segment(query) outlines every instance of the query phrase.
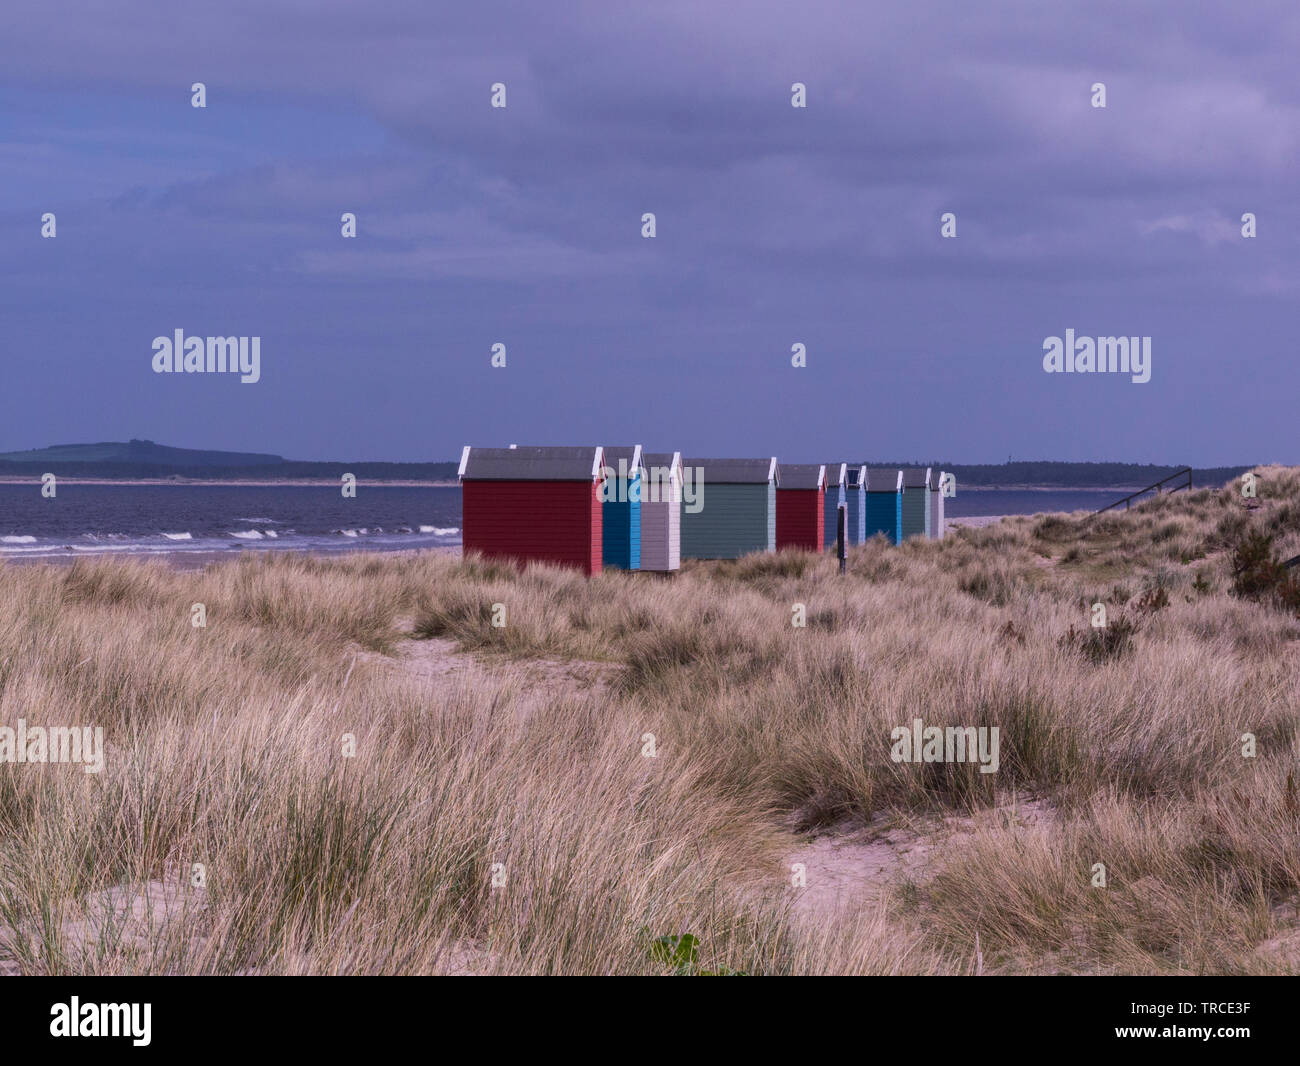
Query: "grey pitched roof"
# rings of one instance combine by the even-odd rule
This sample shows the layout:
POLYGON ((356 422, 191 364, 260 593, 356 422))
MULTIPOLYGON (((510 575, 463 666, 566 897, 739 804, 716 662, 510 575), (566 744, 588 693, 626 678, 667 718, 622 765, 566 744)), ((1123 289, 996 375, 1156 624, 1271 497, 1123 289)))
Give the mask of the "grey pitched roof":
POLYGON ((775 458, 749 459, 723 459, 683 458, 684 467, 703 469, 704 483, 727 484, 752 483, 766 483, 774 479, 781 484, 781 471, 777 466, 775 458))
POLYGON ((618 477, 621 469, 632 475, 643 467, 643 461, 641 446, 607 446, 603 448, 605 466, 613 472, 612 476, 618 477))
POLYGON ((671 470, 675 458, 680 465, 681 461, 680 454, 675 452, 654 453, 642 452, 642 467, 647 470, 657 468, 665 470, 671 470))
POLYGON ((930 468, 903 468, 904 482, 904 488, 927 488, 929 484, 929 480, 930 468))
POLYGON ((900 472, 898 468, 879 468, 867 467, 867 482, 866 487, 868 492, 898 492, 899 476, 900 472))
POLYGON ((606 465, 617 467, 619 460, 622 459, 626 464, 631 464, 640 446, 607 446, 603 448, 606 465))
POLYGON ((602 458, 602 449, 593 446, 573 447, 535 447, 483 448, 466 446, 463 452, 459 474, 462 479, 477 480, 535 480, 558 481, 592 481, 596 479, 602 458))
POLYGON ((841 462, 825 463, 826 478, 828 487, 836 486, 847 483, 847 468, 848 464, 841 462))
POLYGON ((820 486, 825 475, 825 466, 820 464, 784 464, 781 469, 781 477, 780 488, 785 489, 813 490, 820 486))

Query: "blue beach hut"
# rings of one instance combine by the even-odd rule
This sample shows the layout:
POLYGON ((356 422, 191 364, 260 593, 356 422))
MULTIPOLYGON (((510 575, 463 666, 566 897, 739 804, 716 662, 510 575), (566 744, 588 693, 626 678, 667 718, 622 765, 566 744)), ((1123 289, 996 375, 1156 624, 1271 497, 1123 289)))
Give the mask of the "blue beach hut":
POLYGON ((642 447, 638 446, 604 447, 605 477, 602 489, 602 566, 637 571, 641 566, 642 472, 642 447))

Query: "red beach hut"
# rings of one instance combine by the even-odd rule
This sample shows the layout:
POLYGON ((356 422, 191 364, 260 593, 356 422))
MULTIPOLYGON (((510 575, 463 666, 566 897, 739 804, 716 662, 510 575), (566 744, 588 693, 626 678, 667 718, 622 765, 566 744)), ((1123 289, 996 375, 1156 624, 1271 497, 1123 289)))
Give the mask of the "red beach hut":
POLYGON ((464 553, 476 552, 487 558, 509 558, 521 565, 537 561, 580 569, 588 576, 602 571, 602 504, 598 496, 605 463, 601 447, 531 447, 485 448, 465 446, 458 473, 462 488, 462 541, 464 553))
POLYGON ((776 549, 795 548, 818 552, 823 550, 824 543, 823 532, 826 480, 826 468, 824 464, 782 464, 780 483, 776 494, 777 498, 776 549))

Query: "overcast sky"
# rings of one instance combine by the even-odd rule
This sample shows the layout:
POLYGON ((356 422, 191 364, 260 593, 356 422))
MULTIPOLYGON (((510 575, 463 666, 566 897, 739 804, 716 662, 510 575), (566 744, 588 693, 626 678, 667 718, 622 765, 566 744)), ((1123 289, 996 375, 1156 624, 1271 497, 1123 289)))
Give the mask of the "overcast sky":
POLYGON ((1294 3, 843 2, 717 0, 535 3, 236 0, 210 4, 7 0, 0 9, 0 450, 138 436, 180 446, 275 452, 297 459, 453 459, 463 444, 633 444, 694 454, 974 462, 1045 458, 1176 463, 1300 462, 1300 209, 1300 8, 1294 3), (261 337, 261 380, 152 372, 152 340, 174 332, 261 337), (1151 337, 1152 379, 1043 372, 1043 340, 1066 333, 1151 337), (340 236, 341 213, 356 213, 358 237, 340 236), (807 84, 807 108, 791 107, 792 83, 807 84), (939 235, 944 212, 956 214, 957 237, 939 235), (494 82, 506 84, 506 108, 490 107, 494 82), (792 344, 806 344, 807 367, 791 367, 792 344), (204 82, 207 107, 191 107, 192 83, 204 82), (56 214, 57 237, 41 238, 44 213, 56 214), (642 238, 643 213, 656 214, 657 236, 642 238), (496 342, 507 347, 505 369, 489 366, 496 342), (1258 236, 1241 237, 1244 213, 1256 215, 1258 236), (1106 108, 1091 106, 1096 82, 1106 85, 1106 108))

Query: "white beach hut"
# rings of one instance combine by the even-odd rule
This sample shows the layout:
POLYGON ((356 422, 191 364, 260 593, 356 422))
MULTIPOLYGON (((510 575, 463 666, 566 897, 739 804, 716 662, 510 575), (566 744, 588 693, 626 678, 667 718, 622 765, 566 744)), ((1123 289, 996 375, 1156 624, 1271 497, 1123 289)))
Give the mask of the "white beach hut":
POLYGON ((674 571, 680 568, 680 528, 683 475, 681 453, 642 453, 641 502, 641 537, 640 570, 674 571))

